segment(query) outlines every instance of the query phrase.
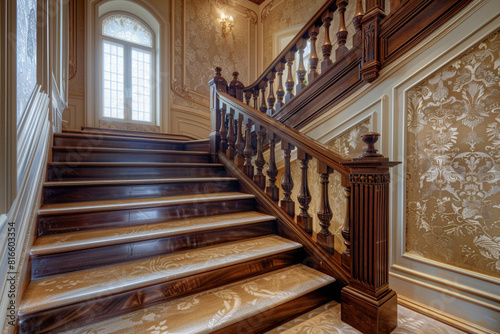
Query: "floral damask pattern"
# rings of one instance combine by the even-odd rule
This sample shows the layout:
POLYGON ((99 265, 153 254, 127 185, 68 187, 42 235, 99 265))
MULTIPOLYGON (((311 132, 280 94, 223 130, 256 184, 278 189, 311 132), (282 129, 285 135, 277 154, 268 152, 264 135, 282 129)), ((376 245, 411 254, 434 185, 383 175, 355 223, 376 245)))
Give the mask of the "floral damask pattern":
MULTIPOLYGON (((341 178, 339 173, 334 172, 330 175, 329 184, 329 197, 330 205, 333 216, 329 230, 335 237, 335 248, 338 252, 342 252, 345 248, 343 242, 344 240, 341 234, 345 219, 346 205, 345 191, 341 184, 341 178)), ((370 131, 370 120, 366 119, 353 126, 326 143, 327 147, 334 151, 339 153, 346 158, 353 158, 359 156, 362 152, 365 146, 361 139, 361 135, 370 131)), ((313 229, 314 233, 318 233, 321 229, 317 215, 321 197, 320 178, 317 172, 317 159, 311 159, 308 165, 308 181, 311 198, 311 202, 309 206, 309 213, 313 218, 313 229)), ((301 182, 301 177, 300 160, 295 160, 291 162, 291 170, 294 186, 291 197, 295 202, 295 213, 299 215, 300 209, 297 199, 301 182)), ((281 182, 285 168, 281 166, 277 178, 277 183, 280 187, 280 195, 284 194, 281 188, 281 182)))
POLYGON ((407 252, 484 274, 500 277, 500 198, 500 93, 499 89, 500 67, 500 34, 496 32, 407 92, 407 125, 406 224, 406 248, 407 252))

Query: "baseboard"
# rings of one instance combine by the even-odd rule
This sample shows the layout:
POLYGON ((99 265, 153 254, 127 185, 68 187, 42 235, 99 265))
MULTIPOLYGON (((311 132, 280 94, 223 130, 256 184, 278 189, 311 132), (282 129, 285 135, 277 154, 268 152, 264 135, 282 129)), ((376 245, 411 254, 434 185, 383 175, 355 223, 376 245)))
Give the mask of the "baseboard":
POLYGON ((402 296, 398 294, 398 304, 411 310, 419 313, 450 326, 467 333, 476 334, 484 333, 487 334, 496 334, 498 333, 477 325, 456 317, 435 309, 423 304, 402 296))

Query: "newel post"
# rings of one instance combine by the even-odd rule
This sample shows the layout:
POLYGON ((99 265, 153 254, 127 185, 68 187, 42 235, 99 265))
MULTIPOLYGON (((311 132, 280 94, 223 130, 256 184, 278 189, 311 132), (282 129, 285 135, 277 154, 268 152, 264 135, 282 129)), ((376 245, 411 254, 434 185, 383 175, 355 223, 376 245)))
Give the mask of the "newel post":
POLYGON ((217 160, 217 152, 219 148, 220 144, 220 136, 221 120, 220 103, 217 95, 217 91, 227 93, 227 81, 222 77, 221 73, 222 69, 219 67, 214 68, 214 78, 209 81, 210 91, 210 100, 211 122, 211 132, 209 136, 210 146, 210 152, 212 156, 212 160, 215 161, 217 160))
POLYGON ((374 146, 378 138, 379 133, 367 133, 361 137, 368 146, 359 158, 354 159, 350 162, 351 172, 349 179, 351 185, 350 194, 351 228, 350 233, 351 277, 350 284, 342 289, 341 319, 364 333, 390 333, 397 325, 397 294, 388 286, 389 266, 389 187, 390 179, 389 168, 397 164, 378 154, 374 146))

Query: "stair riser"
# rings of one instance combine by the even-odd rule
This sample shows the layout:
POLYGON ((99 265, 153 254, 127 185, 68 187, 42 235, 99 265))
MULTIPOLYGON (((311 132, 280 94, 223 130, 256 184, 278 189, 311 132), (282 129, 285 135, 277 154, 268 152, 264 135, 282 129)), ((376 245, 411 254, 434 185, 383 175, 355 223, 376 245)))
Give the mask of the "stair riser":
POLYGON ((198 177, 224 177, 228 175, 222 166, 204 167, 149 167, 119 166, 104 167, 98 166, 80 166, 76 163, 75 166, 69 166, 49 165, 48 170, 48 181, 55 181, 97 179, 135 179, 158 178, 198 177))
POLYGON ((218 287, 248 277, 263 274, 270 271, 288 266, 292 264, 303 255, 302 250, 300 249, 223 268, 175 280, 168 282, 107 297, 92 300, 87 302, 25 316, 19 317, 20 334, 55 333, 103 320, 122 314, 139 309, 143 307, 186 295, 218 287))
POLYGON ((156 255, 172 253, 178 251, 228 242, 242 240, 274 233, 273 222, 263 222, 261 223, 244 225, 237 227, 188 234, 157 239, 132 242, 106 247, 101 247, 80 251, 76 251, 45 256, 32 257, 32 280, 46 276, 117 263, 124 261, 133 260, 156 255))
POLYGON ((47 216, 38 216, 38 235, 42 235, 75 231, 126 226, 160 222, 172 219, 178 219, 244 211, 253 210, 254 206, 254 199, 243 199, 239 200, 224 200, 218 201, 156 207, 147 207, 138 209, 70 214, 47 216))
POLYGON ((62 150, 54 148, 52 158, 54 162, 70 162, 74 163, 85 162, 130 162, 134 163, 138 162, 163 163, 180 163, 205 163, 210 162, 210 156, 207 154, 185 154, 163 153, 131 152, 119 152, 109 151, 102 152, 86 150, 62 150))
POLYGON ((78 148, 97 147, 114 148, 137 149, 166 150, 179 150, 181 151, 185 150, 184 144, 180 143, 163 143, 134 140, 124 140, 104 138, 97 136, 87 138, 83 137, 62 137, 55 135, 53 143, 54 146, 70 146, 75 147, 75 151, 78 148))
POLYGON ((208 151, 209 147, 208 143, 186 143, 164 142, 159 142, 136 139, 134 140, 127 140, 111 138, 107 138, 97 135, 92 136, 88 135, 84 137, 71 137, 61 136, 56 134, 53 143, 54 146, 72 146, 76 148, 87 147, 119 148, 132 149, 170 150, 189 151, 208 151))
POLYGON ((235 181, 221 181, 217 182, 210 181, 206 182, 184 182, 156 184, 128 185, 126 184, 121 185, 79 186, 66 186, 44 187, 43 193, 44 195, 43 203, 47 204, 77 202, 85 201, 112 200, 136 198, 147 198, 169 196, 173 195, 200 194, 215 192, 230 192, 239 190, 239 184, 235 181))

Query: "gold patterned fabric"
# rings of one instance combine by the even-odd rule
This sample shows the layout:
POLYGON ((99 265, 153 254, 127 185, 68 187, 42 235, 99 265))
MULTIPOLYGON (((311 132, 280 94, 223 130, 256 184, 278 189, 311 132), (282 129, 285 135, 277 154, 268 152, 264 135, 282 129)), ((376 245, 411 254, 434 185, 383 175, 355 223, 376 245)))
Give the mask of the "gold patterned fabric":
POLYGON ((500 64, 500 35, 496 32, 409 90, 406 96, 407 134, 406 179, 406 251, 412 254, 495 277, 500 277, 500 94, 499 88, 500 64))

